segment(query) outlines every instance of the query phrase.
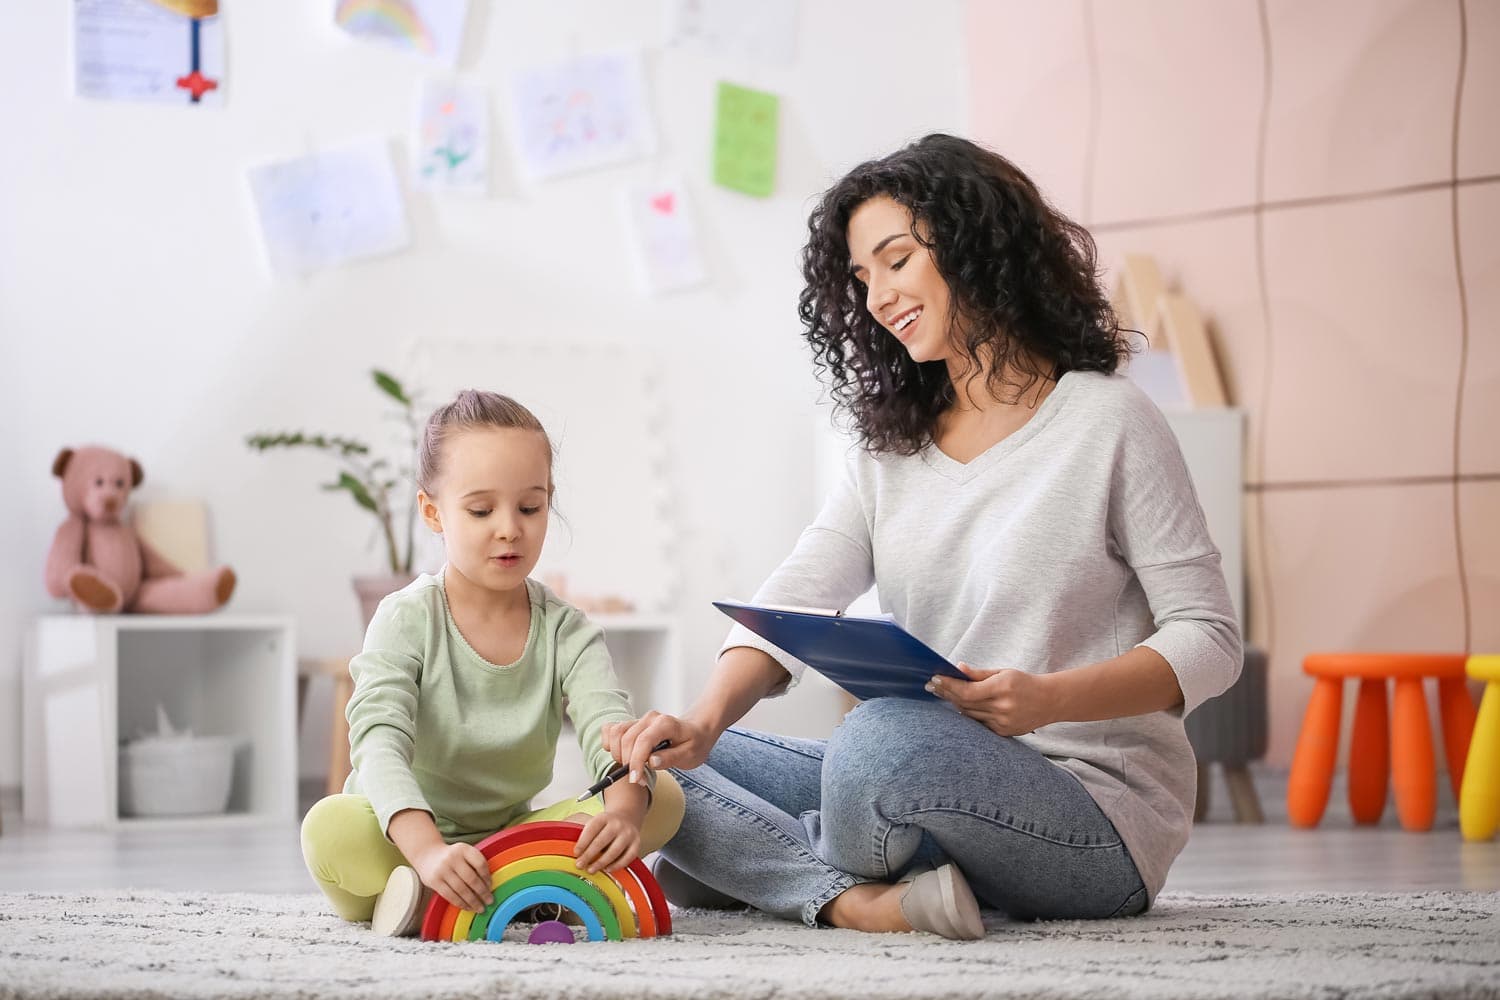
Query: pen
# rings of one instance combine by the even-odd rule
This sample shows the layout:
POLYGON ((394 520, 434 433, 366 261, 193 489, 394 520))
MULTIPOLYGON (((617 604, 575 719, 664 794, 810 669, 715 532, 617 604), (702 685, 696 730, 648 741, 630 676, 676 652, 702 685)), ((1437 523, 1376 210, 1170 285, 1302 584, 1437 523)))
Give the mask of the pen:
MULTIPOLYGON (((625 777, 629 771, 628 766, 621 763, 592 785, 583 793, 579 795, 575 801, 582 802, 597 794, 617 781, 625 777)), ((652 748, 652 753, 656 753, 667 748, 671 745, 671 740, 663 740, 652 748)))

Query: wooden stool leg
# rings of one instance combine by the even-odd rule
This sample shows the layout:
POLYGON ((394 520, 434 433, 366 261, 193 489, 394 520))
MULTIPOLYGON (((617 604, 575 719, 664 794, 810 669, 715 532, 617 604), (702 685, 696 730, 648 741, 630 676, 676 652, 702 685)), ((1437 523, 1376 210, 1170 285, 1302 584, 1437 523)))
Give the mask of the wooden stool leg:
POLYGON ((1214 772, 1209 771, 1209 764, 1199 760, 1199 795, 1193 803, 1193 823, 1202 823, 1209 814, 1209 804, 1212 800, 1212 796, 1209 792, 1209 783, 1214 780, 1214 772))
POLYGON ((1476 711, 1467 689, 1466 679, 1460 678, 1439 679, 1438 685, 1445 754, 1450 784, 1456 801, 1460 800, 1464 769, 1475 723, 1476 711))
POLYGON ((1257 793, 1251 776, 1247 767, 1243 765, 1226 766, 1224 767, 1226 781, 1233 806, 1236 822, 1244 824, 1261 824, 1264 820, 1257 793))
POLYGON ((1488 840, 1500 825, 1500 683, 1492 681, 1486 684, 1481 701, 1465 768, 1460 799, 1460 821, 1463 838, 1470 841, 1488 840))
POLYGON ((1200 761, 1197 765, 1196 794, 1193 822, 1202 822, 1206 817, 1210 807, 1211 797, 1211 764, 1200 761))
POLYGON ((1337 753, 1341 710, 1342 684, 1333 678, 1318 678, 1308 702, 1289 777, 1287 796, 1288 816, 1292 825, 1304 828, 1317 827, 1327 805, 1337 753))
POLYGON ((1391 762, 1397 810, 1402 827, 1409 831, 1425 831, 1431 829, 1436 809, 1434 753, 1426 701, 1420 678, 1396 678, 1392 721, 1391 762))
POLYGON ((1383 679, 1365 678, 1359 684, 1352 731, 1348 768, 1348 797, 1352 816, 1358 824, 1373 824, 1379 821, 1384 810, 1388 791, 1390 760, 1386 683, 1383 679))
POLYGON ((353 677, 346 671, 334 676, 329 766, 326 790, 327 795, 340 794, 351 770, 349 755, 349 730, 346 714, 347 705, 353 693, 353 677))

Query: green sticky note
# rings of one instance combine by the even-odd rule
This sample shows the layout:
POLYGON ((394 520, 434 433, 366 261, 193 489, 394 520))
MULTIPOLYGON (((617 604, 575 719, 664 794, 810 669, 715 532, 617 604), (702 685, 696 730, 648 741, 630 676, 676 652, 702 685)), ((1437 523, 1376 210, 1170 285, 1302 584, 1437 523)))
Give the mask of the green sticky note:
POLYGON ((718 88, 713 177, 716 184, 758 197, 769 197, 774 190, 777 153, 779 98, 773 94, 720 81, 718 88))

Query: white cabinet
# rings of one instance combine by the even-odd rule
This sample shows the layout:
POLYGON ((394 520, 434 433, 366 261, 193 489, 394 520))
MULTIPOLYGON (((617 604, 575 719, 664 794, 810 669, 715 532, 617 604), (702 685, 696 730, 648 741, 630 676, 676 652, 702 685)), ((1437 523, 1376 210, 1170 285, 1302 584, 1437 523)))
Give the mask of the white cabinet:
MULTIPOLYGON (((633 709, 637 716, 654 709, 668 714, 679 714, 687 708, 684 678, 679 664, 677 620, 669 615, 627 614, 590 614, 589 619, 603 628, 617 678, 630 696, 633 709)), ((533 806, 540 807, 565 798, 572 798, 593 782, 593 777, 586 771, 574 728, 565 720, 559 739, 552 783, 533 799, 533 806)))
POLYGON ((683 684, 677 647, 677 631, 675 619, 666 615, 622 614, 593 614, 588 618, 603 629, 617 676, 631 697, 633 708, 638 715, 653 709, 674 714, 685 710, 683 684))
POLYGON ((107 827, 154 824, 216 824, 252 821, 294 821, 296 817, 296 722, 294 633, 291 618, 219 614, 203 616, 59 615, 38 618, 28 637, 23 674, 23 810, 25 822, 60 827, 107 827), (119 751, 122 742, 157 730, 157 707, 161 705, 175 727, 203 736, 229 737, 236 745, 227 812, 222 814, 174 819, 143 819, 120 815, 119 751))
POLYGON ((1193 409, 1165 409, 1164 414, 1182 449, 1184 459, 1204 513, 1211 538, 1221 552, 1222 566, 1233 604, 1242 627, 1245 621, 1244 516, 1243 512, 1245 412, 1237 408, 1213 407, 1193 409))

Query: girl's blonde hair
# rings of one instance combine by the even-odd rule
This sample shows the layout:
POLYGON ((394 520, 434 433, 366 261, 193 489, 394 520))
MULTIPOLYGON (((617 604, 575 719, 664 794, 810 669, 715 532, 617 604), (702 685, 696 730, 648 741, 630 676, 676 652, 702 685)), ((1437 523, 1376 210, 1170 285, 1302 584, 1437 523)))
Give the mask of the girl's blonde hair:
POLYGON ((448 436, 456 431, 487 428, 529 430, 541 434, 547 445, 548 461, 548 492, 550 497, 553 491, 552 473, 553 446, 541 423, 530 410, 510 397, 485 390, 466 389, 460 392, 453 401, 435 410, 427 420, 418 451, 417 486, 429 496, 435 495, 434 487, 441 474, 442 447, 448 436))

